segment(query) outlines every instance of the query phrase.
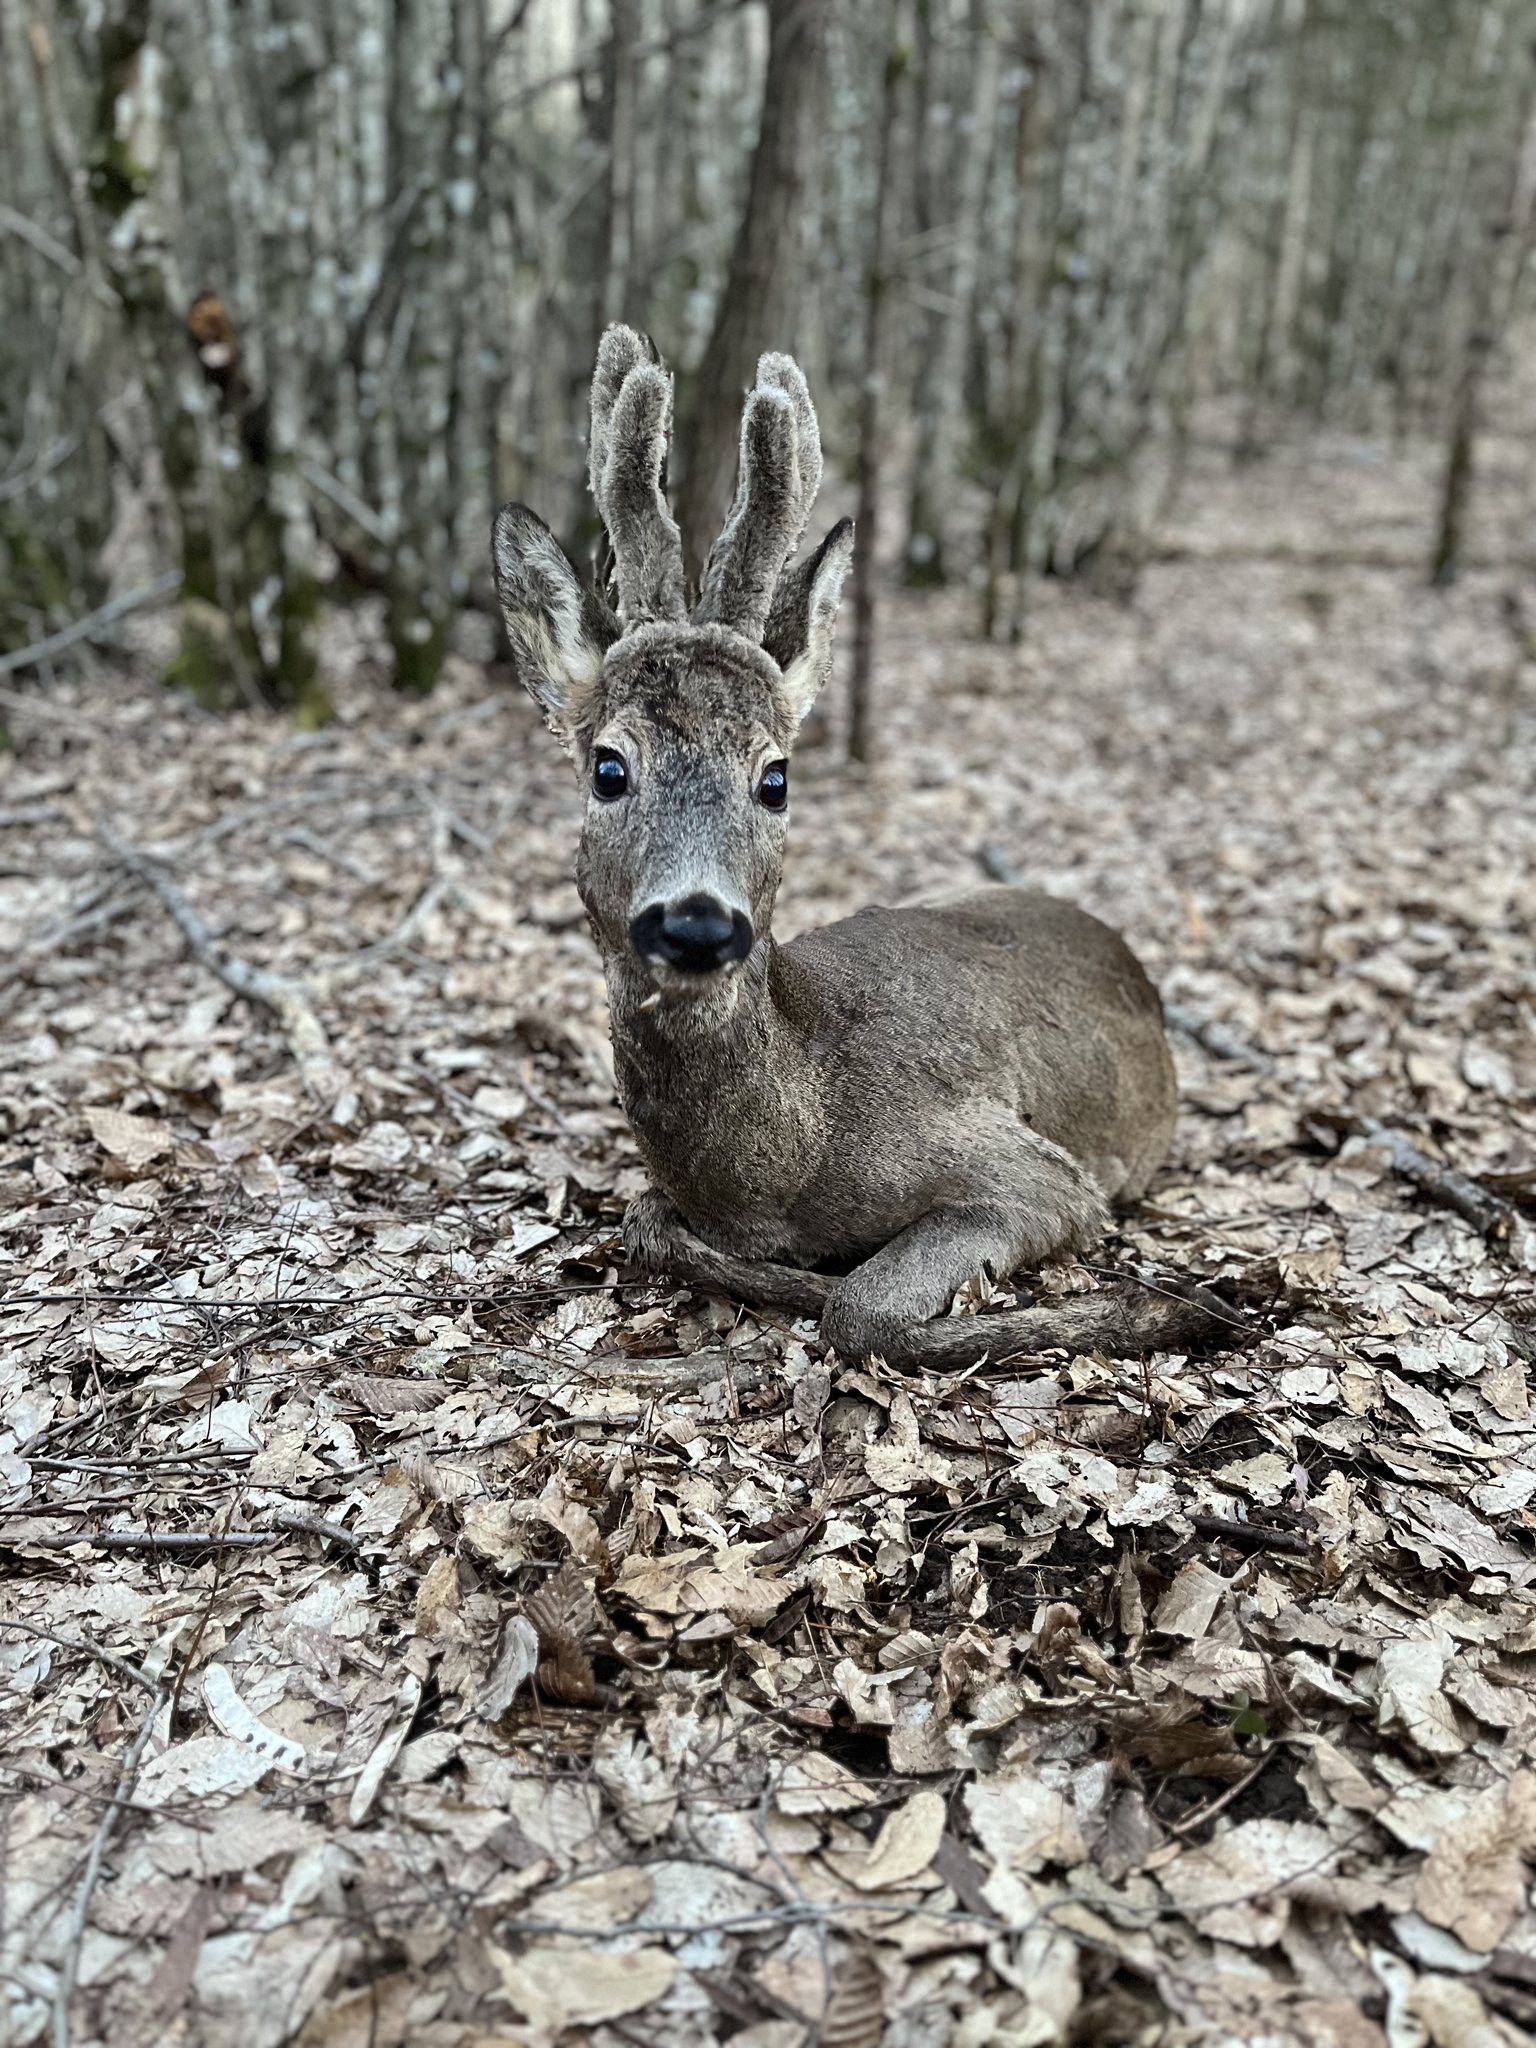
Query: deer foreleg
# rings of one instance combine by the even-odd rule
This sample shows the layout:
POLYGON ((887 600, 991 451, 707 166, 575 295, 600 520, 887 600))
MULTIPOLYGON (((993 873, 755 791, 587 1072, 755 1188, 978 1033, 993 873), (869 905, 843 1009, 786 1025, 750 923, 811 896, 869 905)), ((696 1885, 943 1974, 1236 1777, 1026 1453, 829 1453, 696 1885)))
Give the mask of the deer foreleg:
POLYGON ((673 1203, 654 1191, 646 1191, 630 1205, 622 1230, 629 1255, 649 1273, 738 1299, 754 1306, 784 1309, 796 1315, 820 1316, 826 1304, 832 1281, 811 1271, 770 1262, 746 1259, 715 1250, 693 1232, 673 1203))
POLYGON ((1022 1199, 982 1200, 931 1211, 908 1227, 846 1277, 833 1282, 821 1320, 822 1337, 846 1360, 878 1355, 893 1364, 942 1369, 1059 1349, 1136 1356, 1152 1350, 1187 1348, 1232 1328, 1235 1320, 1216 1298, 1196 1288, 1182 1294, 1129 1284, 1024 1309, 957 1319, 944 1315, 959 1286, 985 1268, 998 1277, 1094 1242, 1108 1219, 1099 1187, 1079 1164, 1052 1149, 1036 1151, 1020 1169, 1022 1199))

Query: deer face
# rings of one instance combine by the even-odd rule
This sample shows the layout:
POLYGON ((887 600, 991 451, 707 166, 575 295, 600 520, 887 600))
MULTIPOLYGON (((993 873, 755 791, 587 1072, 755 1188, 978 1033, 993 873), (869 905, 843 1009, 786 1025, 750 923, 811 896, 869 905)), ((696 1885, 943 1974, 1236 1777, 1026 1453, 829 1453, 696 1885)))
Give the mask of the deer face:
POLYGON ((620 327, 604 336, 593 391, 591 482, 614 549, 618 611, 587 590, 548 529, 526 507, 504 506, 493 531, 493 561, 501 607, 519 673, 576 766, 587 792, 577 882, 604 956, 636 964, 665 996, 696 994, 737 972, 766 934, 782 869, 792 740, 830 665, 832 627, 852 548, 852 523, 844 521, 795 569, 785 566, 803 530, 822 465, 815 416, 801 373, 786 357, 764 357, 744 415, 740 479, 732 512, 710 558, 692 622, 684 606, 680 541, 662 490, 671 383, 641 338, 620 327))
POLYGON ((628 950, 666 991, 677 994, 739 967, 768 928, 782 867, 787 820, 788 760, 794 729, 780 674, 769 658, 722 629, 651 626, 617 642, 603 665, 601 693, 580 755, 588 793, 576 869, 578 885, 605 954, 628 950))

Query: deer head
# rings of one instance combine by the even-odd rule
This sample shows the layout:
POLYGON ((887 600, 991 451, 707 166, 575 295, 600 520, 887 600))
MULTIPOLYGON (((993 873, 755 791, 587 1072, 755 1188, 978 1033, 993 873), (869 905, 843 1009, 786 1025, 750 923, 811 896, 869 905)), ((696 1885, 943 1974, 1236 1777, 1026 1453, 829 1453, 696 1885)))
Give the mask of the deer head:
POLYGON ((613 557, 607 597, 587 588, 545 524, 520 504, 503 507, 493 525, 493 562, 498 595, 518 674, 571 757, 588 791, 577 866, 578 887, 605 956, 634 963, 665 995, 697 994, 726 982, 766 937, 784 855, 789 761, 794 737, 829 670, 834 618, 853 545, 852 522, 842 520, 800 565, 788 567, 808 521, 822 470, 818 423, 804 377, 789 356, 764 354, 742 416, 738 489, 689 616, 679 531, 666 502, 665 476, 672 403, 672 380, 648 341, 616 325, 602 337, 592 389, 589 478, 613 557))

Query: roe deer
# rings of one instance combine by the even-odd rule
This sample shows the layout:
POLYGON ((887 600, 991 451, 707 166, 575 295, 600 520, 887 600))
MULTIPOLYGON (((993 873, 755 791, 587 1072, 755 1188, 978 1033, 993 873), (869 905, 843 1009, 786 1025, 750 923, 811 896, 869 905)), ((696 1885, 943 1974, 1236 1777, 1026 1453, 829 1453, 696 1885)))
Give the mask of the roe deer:
POLYGON ((496 586, 518 672, 588 784, 576 879, 605 965, 619 1092, 656 1184, 625 1217, 629 1251, 646 1269, 757 1303, 820 1316, 823 1336, 842 1356, 947 1366, 1057 1345, 1127 1351, 1180 1343, 1209 1324, 1209 1306, 1128 1288, 977 1318, 944 1318, 956 1288, 985 1266, 998 1276, 1092 1242, 1106 1226, 1110 1201, 1138 1197, 1170 1144, 1176 1087, 1157 994, 1122 939, 1084 911, 1016 888, 985 888, 921 908, 872 908, 780 947, 769 932, 786 842, 789 754, 825 675, 854 531, 845 519, 792 568, 822 474, 818 420, 803 376, 790 357, 764 354, 742 416, 738 490, 689 615, 679 537, 664 494, 672 382, 648 341, 619 325, 603 336, 591 395, 590 484, 611 545, 613 606, 587 589, 546 526, 524 506, 503 507, 492 534, 496 586))

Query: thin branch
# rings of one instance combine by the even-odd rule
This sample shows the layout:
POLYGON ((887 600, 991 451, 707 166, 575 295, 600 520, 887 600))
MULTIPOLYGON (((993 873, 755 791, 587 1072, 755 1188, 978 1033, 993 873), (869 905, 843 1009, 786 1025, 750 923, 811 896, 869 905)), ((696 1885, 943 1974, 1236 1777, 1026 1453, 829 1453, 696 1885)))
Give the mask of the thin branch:
POLYGON ((1246 1522, 1213 1514, 1192 1513, 1187 1517, 1193 1527, 1202 1534, 1206 1534, 1248 1549, 1274 1551, 1303 1556, 1311 1555, 1311 1545, 1307 1537, 1299 1532, 1246 1522))
POLYGON ((398 537, 386 520, 340 480, 314 462, 305 462, 301 472, 306 482, 328 500, 367 535, 382 546, 390 547, 398 537))
POLYGON ((170 1695, 167 1688, 156 1685, 150 1707, 122 1767, 114 1792, 93 1838, 70 1924, 54 1998, 53 2033, 55 2048, 68 2048, 70 2037, 69 2010, 77 1984, 81 1950, 91 1902, 99 1879, 103 1860, 110 1835, 131 1794, 157 1718, 170 1695))
POLYGON ((0 227, 26 243, 68 276, 78 276, 81 266, 78 257, 40 225, 8 204, 0 203, 0 227))
POLYGON ((343 1079, 305 985, 248 963, 222 949, 179 887, 152 857, 123 838, 109 825, 99 826, 98 837, 117 860, 151 889, 176 925, 194 956, 236 994, 268 1011, 281 1026, 303 1077, 317 1095, 333 1101, 343 1079))
POLYGON ((170 572, 150 583, 133 589, 109 601, 77 621, 42 640, 0 657, 0 677, 47 661, 81 641, 86 640, 126 616, 160 601, 178 591, 182 580, 180 572, 170 572))
MULTIPOLYGON (((689 40, 710 30, 749 4, 752 0, 716 0, 716 4, 707 8, 666 35, 635 44, 631 53, 632 62, 638 65, 653 57, 669 55, 689 40)), ((600 72, 604 57, 600 54, 582 62, 534 81, 501 102, 503 108, 517 108, 560 86, 571 84, 580 85, 600 72)))
POLYGON ((1163 1005, 1164 1020, 1170 1029, 1191 1040, 1216 1057, 1258 1073, 1268 1073, 1274 1071, 1275 1063, 1272 1057, 1249 1044, 1219 1020, 1210 1019, 1179 1004, 1165 1001, 1163 1005))
POLYGON ((0 1617, 0 1628, 13 1629, 95 1659, 106 1667, 154 1694, 160 1691, 160 1682, 151 1677, 138 1665, 110 1650, 77 1637, 36 1625, 20 1619, 0 1617))
POLYGON ((81 437, 77 435, 64 435, 57 438, 29 468, 0 482, 0 503, 5 503, 22 494, 63 464, 80 446, 81 437))
POLYGON ((284 1531, 275 1528, 232 1532, 208 1528, 183 1531, 80 1532, 75 1534, 24 1536, 13 1539, 18 1545, 55 1550, 89 1547, 107 1550, 131 1550, 173 1553, 214 1549, 255 1548, 279 1540, 284 1531))
POLYGON ((1404 1133, 1368 1115, 1323 1111, 1311 1113, 1308 1122, 1342 1136, 1355 1136, 1387 1150, 1393 1171, 1482 1232, 1492 1249, 1509 1252, 1517 1264, 1529 1266, 1536 1257, 1536 1246, 1529 1241, 1533 1236, 1516 1210, 1472 1177, 1431 1157, 1404 1133))

